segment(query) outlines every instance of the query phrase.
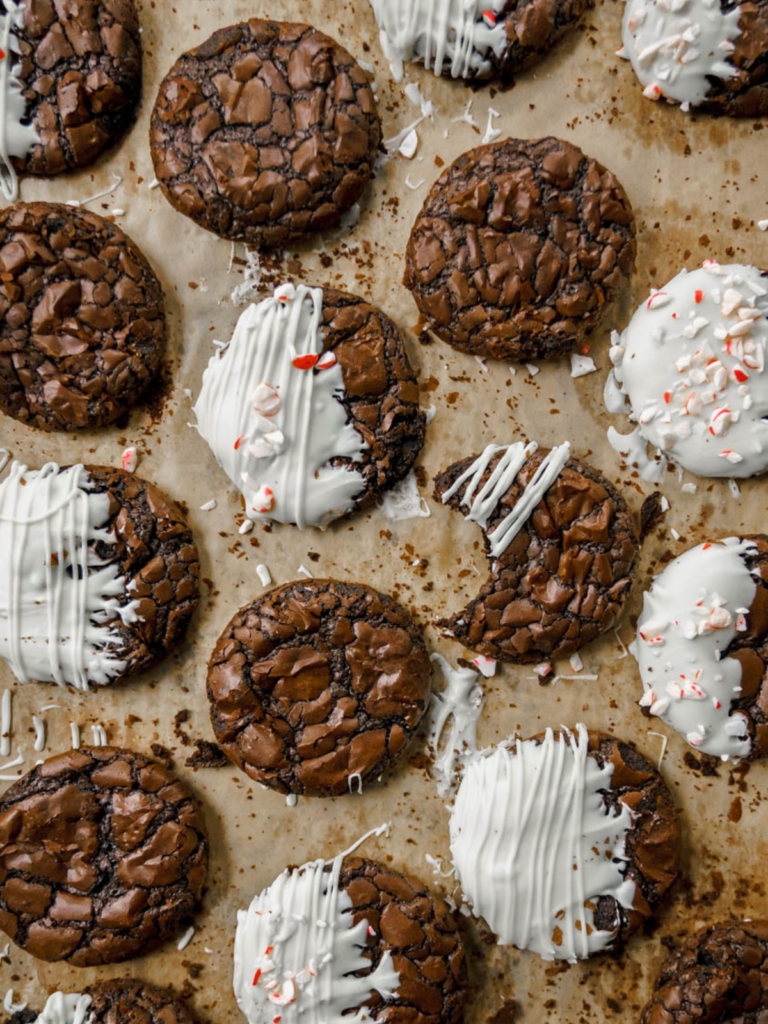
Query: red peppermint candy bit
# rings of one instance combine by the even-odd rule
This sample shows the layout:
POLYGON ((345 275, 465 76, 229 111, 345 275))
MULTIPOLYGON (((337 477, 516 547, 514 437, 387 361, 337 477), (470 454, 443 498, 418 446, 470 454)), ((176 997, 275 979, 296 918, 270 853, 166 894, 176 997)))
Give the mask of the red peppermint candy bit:
POLYGON ((734 376, 737 382, 742 383, 746 382, 749 378, 749 375, 743 370, 737 367, 733 371, 734 376))
POLYGON ((590 349, 590 348, 589 344, 584 344, 581 348, 581 353, 587 355, 590 349))
POLYGON ((708 549, 712 546, 711 543, 708 542, 704 544, 703 549, 703 550, 707 550, 708 549))
POLYGON ((240 435, 234 443, 234 450, 237 451, 245 439, 245 435, 240 435))
POLYGON ((277 1016, 273 1018, 273 1024, 280 1024, 278 1023, 282 1020, 281 1016, 277 1016))
POLYGON ((337 363, 337 359, 334 352, 329 351, 323 354, 319 359, 316 367, 321 370, 328 369, 337 363))
POLYGON ((293 359, 292 363, 295 368, 305 371, 313 368, 318 363, 319 356, 315 354, 306 354, 293 359))
POLYGON ((671 392, 667 391, 665 391, 663 395, 663 397, 665 404, 669 404, 671 400, 671 392))
POLYGON ((0 59, 5 59, 6 55, 5 51, 0 47, 0 59))
POLYGON ((703 290, 695 290, 695 301, 698 305, 703 301, 703 290))
POLYGON ((490 28, 495 28, 497 21, 495 13, 489 10, 487 10, 482 13, 482 18, 486 25, 490 28))
POLYGON ((254 987, 258 985, 259 980, 261 976, 262 971, 259 967, 255 973, 252 985, 255 986, 254 987))

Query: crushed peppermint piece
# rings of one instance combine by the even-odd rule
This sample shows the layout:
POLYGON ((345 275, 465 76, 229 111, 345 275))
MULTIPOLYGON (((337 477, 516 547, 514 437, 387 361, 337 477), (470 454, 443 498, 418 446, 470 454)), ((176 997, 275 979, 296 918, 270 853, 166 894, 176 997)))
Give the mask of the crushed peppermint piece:
POLYGON ((121 457, 121 461, 122 469, 128 473, 134 473, 137 467, 138 461, 138 455, 136 447, 129 447, 124 450, 121 457))
POLYGON ((211 499, 200 506, 200 511, 211 511, 217 508, 217 503, 216 499, 211 499))
POLYGON ((256 567, 256 573, 263 586, 269 586, 272 582, 272 578, 268 568, 265 564, 259 563, 256 567))
POLYGON ((571 378, 577 378, 595 372, 597 368, 592 358, 588 356, 573 352, 571 355, 571 378))

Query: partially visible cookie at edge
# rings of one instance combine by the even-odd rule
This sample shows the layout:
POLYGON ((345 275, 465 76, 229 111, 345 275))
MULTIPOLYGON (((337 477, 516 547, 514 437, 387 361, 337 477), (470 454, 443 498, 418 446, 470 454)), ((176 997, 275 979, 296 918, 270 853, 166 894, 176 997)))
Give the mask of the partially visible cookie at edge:
POLYGON ((127 978, 121 978, 88 985, 77 993, 56 992, 49 997, 40 1014, 31 1008, 15 1012, 4 1024, 36 1024, 42 1015, 46 1024, 110 1024, 194 1024, 194 1019, 186 1005, 169 990, 159 988, 146 982, 127 978))

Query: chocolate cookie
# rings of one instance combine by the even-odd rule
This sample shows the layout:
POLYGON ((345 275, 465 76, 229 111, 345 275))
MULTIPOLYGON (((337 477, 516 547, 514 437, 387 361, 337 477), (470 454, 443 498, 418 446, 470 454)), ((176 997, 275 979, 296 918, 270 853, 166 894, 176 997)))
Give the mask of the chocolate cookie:
POLYGON ((0 595, 0 653, 21 683, 33 680, 69 684, 83 690, 114 683, 147 670, 181 642, 198 601, 198 553, 183 511, 152 484, 117 469, 77 465, 63 469, 51 462, 37 472, 15 462, 0 486, 0 595))
POLYGON ((371 0, 380 31, 381 43, 397 81, 402 79, 404 62, 410 60, 421 62, 436 74, 473 81, 499 78, 509 84, 517 73, 536 63, 568 32, 575 26, 587 5, 585 0, 473 0, 460 2, 448 0, 435 6, 432 0, 371 0))
POLYGON ((406 252, 405 282, 433 333, 456 348, 474 355, 519 360, 552 357, 574 350, 599 323, 602 311, 614 291, 628 279, 635 261, 635 223, 629 199, 615 176, 572 144, 550 137, 535 141, 510 139, 468 151, 445 170, 431 189, 413 226, 406 252))
POLYGON ((711 4, 703 0, 690 0, 674 7, 650 0, 628 0, 625 8, 620 55, 630 61, 648 99, 664 99, 681 105, 684 110, 696 109, 738 117, 758 118, 768 115, 768 2, 764 0, 724 0, 711 4))
POLYGON ((396 601, 362 584, 324 580, 306 580, 287 584, 264 595, 236 614, 220 638, 209 663, 207 687, 214 732, 229 758, 252 778, 281 792, 324 796, 349 793, 397 762, 429 705, 432 669, 420 630, 396 601))
POLYGON ((714 925, 701 930, 689 938, 677 952, 673 953, 656 980, 653 995, 643 1012, 641 1024, 687 1024, 694 1021, 704 1024, 761 1024, 768 1013, 768 921, 749 921, 714 925))
POLYGON ((768 535, 727 538, 693 547, 666 565, 645 594, 633 651, 637 660, 644 691, 640 704, 647 716, 658 716, 684 736, 687 742, 702 753, 725 760, 768 756, 768 535))
POLYGON ((323 527, 336 518, 372 504, 379 495, 403 478, 410 470, 424 442, 425 416, 419 409, 418 383, 397 327, 378 309, 361 299, 332 290, 286 284, 276 288, 273 296, 245 310, 227 347, 216 350, 203 377, 202 391, 194 408, 200 433, 235 486, 243 493, 245 513, 252 519, 323 527))
POLYGON ((680 833, 673 797, 656 768, 630 744, 577 725, 575 733, 550 730, 527 741, 515 738, 467 764, 450 821, 451 847, 456 876, 475 915, 484 918, 501 944, 534 951, 547 960, 560 959, 572 962, 621 945, 650 918, 679 873, 680 833))
POLYGON ((224 237, 266 249, 293 243, 338 225, 342 213, 357 201, 371 175, 381 138, 381 127, 374 96, 365 74, 348 52, 332 39, 308 25, 253 19, 217 31, 203 44, 181 56, 161 85, 151 120, 150 143, 156 174, 168 202, 202 226, 224 237))
MULTIPOLYGON (((86 1011, 83 1020, 89 1024, 194 1024, 194 1020, 185 1004, 178 1000, 170 991, 158 988, 148 983, 126 978, 109 981, 98 982, 83 989, 81 994, 66 994, 57 992, 48 999, 44 1010, 45 1020, 61 1024, 76 1024, 78 1009, 86 1011)), ((30 1008, 11 1015, 5 1024, 34 1024, 38 1019, 38 1013, 30 1008)))
POLYGON ((21 949, 46 962, 64 960, 75 967, 121 962, 150 949, 174 934, 199 905, 207 867, 208 844, 199 803, 167 768, 131 751, 107 747, 87 747, 50 758, 11 786, 0 800, 0 927, 21 949))
POLYGON ((166 338, 163 292, 156 275, 140 250, 116 225, 95 214, 65 205, 41 203, 17 204, 0 212, 0 409, 24 423, 44 429, 69 431, 110 424, 134 405, 158 374, 166 338))
POLYGON ((507 446, 489 445, 479 457, 472 456, 450 466, 435 478, 435 499, 475 521, 483 529, 486 554, 491 563, 491 578, 463 611, 437 623, 446 633, 482 655, 508 662, 531 663, 574 652, 616 625, 633 580, 638 541, 631 513, 618 491, 594 469, 570 455, 569 443, 551 450, 519 442, 507 446))
POLYGON ((328 1018, 328 1005, 338 1008, 335 1019, 364 1007, 374 1019, 385 1024, 462 1024, 467 976, 464 948, 457 922, 444 903, 421 882, 368 859, 342 854, 331 862, 316 861, 285 873, 254 899, 248 911, 239 911, 235 946, 235 992, 240 1009, 250 1024, 260 1024, 275 1007, 290 1005, 291 1020, 328 1018), (276 930, 284 917, 290 917, 291 929, 276 930))
POLYGON ((141 35, 134 0, 22 0, 17 11, 4 12, 5 50, 12 58, 11 81, 6 81, 6 110, 11 124, 4 141, 3 164, 10 158, 17 171, 48 176, 90 164, 104 148, 121 136, 129 125, 141 95, 142 68, 141 35), (14 146, 16 132, 21 136, 14 146))

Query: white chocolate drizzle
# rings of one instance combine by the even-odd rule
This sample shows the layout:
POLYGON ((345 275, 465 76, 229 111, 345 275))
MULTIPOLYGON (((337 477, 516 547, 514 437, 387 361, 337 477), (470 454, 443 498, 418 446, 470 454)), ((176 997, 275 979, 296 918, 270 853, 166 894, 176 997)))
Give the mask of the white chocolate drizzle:
POLYGON ((477 751, 477 725, 484 703, 484 693, 479 681, 479 673, 472 669, 462 666, 455 668, 439 653, 431 653, 431 661, 439 667, 447 685, 443 691, 432 691, 428 736, 428 743, 434 758, 432 773, 440 796, 446 798, 453 792, 461 768, 477 751))
POLYGON ((588 753, 587 727, 579 724, 574 735, 564 730, 556 737, 549 728, 541 742, 515 740, 480 755, 467 766, 450 821, 451 850, 457 877, 475 915, 483 917, 502 943, 538 953, 543 959, 576 961, 610 947, 616 933, 598 930, 594 924, 595 903, 601 895, 612 896, 623 908, 632 908, 636 885, 626 877, 626 841, 634 819, 624 804, 616 815, 606 803, 603 792, 611 788, 612 763, 601 767, 588 753))
POLYGON ((287 870, 253 900, 248 910, 238 910, 234 957, 234 990, 239 1007, 250 1024, 271 1024, 278 1015, 283 1024, 347 1024, 372 1020, 365 1008, 349 1014, 376 991, 387 1001, 395 996, 401 981, 387 949, 375 970, 359 978, 352 973, 372 966, 362 954, 368 944, 368 922, 364 919, 353 926, 353 900, 338 886, 342 861, 372 835, 381 835, 389 826, 383 826, 368 833, 348 850, 328 862, 320 859, 291 871, 287 870))
POLYGON ((35 1024, 86 1024, 93 1015, 88 1013, 92 1000, 91 996, 78 994, 66 994, 58 992, 50 996, 43 1010, 36 1019, 35 1024))
MULTIPOLYGON (((516 442, 506 446, 490 444, 484 450, 442 495, 442 503, 447 503, 467 483, 460 504, 470 508, 465 518, 479 524, 485 532, 488 522, 502 498, 506 495, 526 461, 538 450, 537 442, 516 442), (482 478, 493 458, 499 452, 504 452, 483 487, 475 494, 482 478)), ((487 536, 492 557, 498 557, 504 553, 530 517, 541 500, 560 474, 570 456, 570 443, 566 442, 549 451, 537 468, 514 507, 487 536)))
POLYGON ((26 105, 19 79, 11 67, 12 55, 19 54, 19 46, 15 31, 23 24, 24 5, 13 0, 2 0, 5 11, 0 10, 0 46, 3 55, 0 59, 0 187, 6 200, 13 203, 18 197, 18 178, 10 157, 23 158, 28 154, 34 145, 40 142, 40 137, 33 125, 23 123, 26 113, 26 105))
POLYGON ((102 528, 109 516, 109 495, 95 493, 84 466, 78 465, 62 470, 52 462, 35 472, 14 461, 7 477, 0 485, 0 657, 6 660, 19 681, 47 681, 87 690, 91 682, 104 686, 125 669, 125 662, 116 655, 122 640, 109 624, 119 618, 127 624, 135 620, 136 601, 120 605, 127 588, 116 562, 102 562, 95 550, 96 542, 114 543, 114 532, 102 528))
POLYGON ((354 508, 354 499, 364 488, 364 479, 358 470, 329 465, 334 456, 359 460, 366 445, 349 421, 339 398, 344 391, 341 368, 332 353, 322 353, 322 289, 286 284, 276 288, 273 296, 250 306, 241 315, 230 343, 213 356, 204 374, 201 392, 194 409, 200 432, 229 478, 244 496, 248 518, 322 528, 354 508))
POLYGON ((722 656, 739 632, 746 631, 748 611, 754 600, 757 586, 742 556, 754 548, 753 544, 731 537, 719 542, 702 544, 685 552, 665 567, 645 594, 636 639, 630 648, 638 663, 644 692, 639 704, 677 730, 696 749, 724 760, 748 756, 751 746, 746 720, 740 712, 731 712, 731 703, 741 694, 741 666, 737 659, 722 656))

